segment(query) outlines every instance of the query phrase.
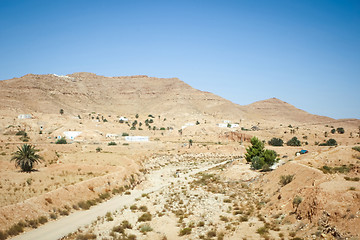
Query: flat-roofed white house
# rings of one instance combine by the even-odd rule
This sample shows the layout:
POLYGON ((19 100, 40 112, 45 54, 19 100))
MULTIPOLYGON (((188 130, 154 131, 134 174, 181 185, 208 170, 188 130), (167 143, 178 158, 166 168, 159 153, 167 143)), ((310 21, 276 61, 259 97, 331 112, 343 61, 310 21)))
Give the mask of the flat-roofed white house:
POLYGON ((30 114, 20 114, 19 116, 18 114, 18 119, 31 119, 32 117, 32 115, 30 114))
POLYGON ((121 118, 120 116, 119 121, 128 122, 128 118, 122 117, 121 118))
POLYGON ((125 139, 125 141, 136 142, 147 142, 149 141, 149 137, 147 136, 126 136, 125 139))
POLYGON ((62 133, 66 136, 64 137, 71 140, 73 140, 77 137, 83 132, 80 131, 66 131, 62 133))

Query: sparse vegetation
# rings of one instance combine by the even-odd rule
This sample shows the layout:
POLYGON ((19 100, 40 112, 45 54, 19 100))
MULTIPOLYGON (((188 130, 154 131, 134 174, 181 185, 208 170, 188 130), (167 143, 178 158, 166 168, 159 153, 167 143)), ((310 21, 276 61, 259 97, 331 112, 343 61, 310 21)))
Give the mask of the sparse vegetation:
POLYGON ((321 168, 320 169, 323 173, 327 174, 342 173, 347 173, 355 166, 351 164, 349 165, 345 165, 334 167, 330 167, 326 165, 325 165, 321 168))
POLYGON ((117 145, 117 143, 112 141, 108 143, 108 146, 113 146, 117 145))

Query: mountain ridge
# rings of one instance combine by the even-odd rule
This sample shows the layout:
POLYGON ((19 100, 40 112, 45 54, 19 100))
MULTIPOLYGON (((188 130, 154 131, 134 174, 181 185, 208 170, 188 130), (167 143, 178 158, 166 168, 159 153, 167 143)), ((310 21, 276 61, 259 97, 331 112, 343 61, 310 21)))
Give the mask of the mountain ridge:
POLYGON ((272 98, 259 101, 246 105, 239 105, 212 93, 195 89, 183 81, 177 78, 158 78, 145 75, 107 77, 87 72, 78 72, 66 75, 46 74, 28 74, 18 78, 0 81, 0 98, 1 102, 0 109, 21 112, 29 112, 58 113, 60 108, 71 114, 86 113, 95 111, 99 112, 132 114, 137 113, 149 113, 160 114, 165 113, 175 116, 190 116, 199 117, 209 115, 218 118, 245 119, 261 119, 265 121, 282 121, 286 120, 292 122, 320 122, 333 121, 334 119, 328 117, 311 114, 277 98, 272 98))

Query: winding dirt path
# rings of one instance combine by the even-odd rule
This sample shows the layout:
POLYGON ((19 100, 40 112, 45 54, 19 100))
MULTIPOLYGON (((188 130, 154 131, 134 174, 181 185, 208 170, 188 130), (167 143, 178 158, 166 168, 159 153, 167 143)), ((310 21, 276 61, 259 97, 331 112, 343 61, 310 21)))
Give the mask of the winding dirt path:
POLYGON ((103 216, 108 212, 112 212, 125 206, 133 204, 136 198, 142 197, 141 195, 158 191, 172 184, 178 184, 179 180, 183 184, 189 176, 227 163, 230 161, 225 161, 189 171, 187 174, 182 174, 176 178, 169 172, 169 169, 161 169, 151 173, 147 176, 146 185, 142 184, 143 188, 131 190, 131 195, 122 195, 116 196, 107 201, 93 207, 88 210, 83 211, 79 211, 55 221, 45 224, 34 230, 22 234, 13 238, 15 240, 39 240, 60 239, 75 231, 79 228, 90 224, 99 217, 103 216), (147 185, 148 183, 148 187, 143 187, 147 185))

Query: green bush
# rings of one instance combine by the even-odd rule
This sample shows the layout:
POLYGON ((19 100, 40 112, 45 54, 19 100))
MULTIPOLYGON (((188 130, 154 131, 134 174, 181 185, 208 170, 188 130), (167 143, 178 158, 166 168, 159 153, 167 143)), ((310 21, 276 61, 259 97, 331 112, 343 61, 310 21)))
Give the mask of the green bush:
POLYGON ((337 141, 334 139, 330 139, 328 140, 324 143, 319 144, 319 146, 337 146, 337 141))
POLYGON ((77 235, 76 240, 84 240, 95 239, 97 238, 96 234, 90 233, 84 233, 86 234, 81 234, 77 235))
POLYGON ((287 142, 287 146, 301 146, 301 142, 296 138, 298 137, 293 137, 292 139, 287 142))
POLYGON ((296 196, 293 200, 293 206, 297 208, 300 204, 302 202, 302 198, 300 196, 296 196))
POLYGON ((335 129, 331 129, 331 133, 334 134, 335 134, 336 130, 335 129))
POLYGON ((67 142, 65 138, 60 138, 62 139, 59 139, 54 143, 59 144, 67 144, 67 142))
POLYGON ((101 152, 102 148, 101 147, 97 147, 96 150, 96 152, 101 152))
POLYGON ((279 138, 272 138, 269 142, 268 140, 268 144, 274 146, 283 146, 283 140, 279 138))
POLYGON ((23 136, 26 137, 27 135, 27 133, 25 131, 22 130, 18 131, 15 135, 19 136, 23 136))
POLYGON ((41 224, 45 224, 47 221, 48 223, 48 221, 47 217, 43 216, 42 216, 38 218, 38 222, 41 224))
POLYGON ((292 181, 294 177, 294 175, 282 175, 280 176, 280 180, 279 182, 281 186, 285 186, 286 185, 292 181))
POLYGON ((7 234, 11 236, 15 236, 23 232, 24 231, 24 227, 27 225, 22 223, 19 222, 19 223, 13 225, 7 230, 7 234))
POLYGON ((124 132, 123 134, 122 132, 122 136, 129 136, 129 134, 124 132))
POLYGON ((113 142, 109 142, 108 145, 108 146, 112 146, 117 145, 117 143, 112 141, 113 142))
POLYGON ((251 162, 252 168, 257 169, 262 169, 266 171, 270 169, 270 165, 271 167, 276 161, 276 156, 277 156, 276 152, 272 150, 264 149, 264 143, 255 137, 254 136, 251 140, 251 144, 253 144, 248 148, 246 149, 247 153, 245 155, 247 162, 251 162))
POLYGON ((78 201, 78 206, 82 209, 86 210, 90 208, 91 207, 91 203, 90 205, 89 203, 84 201, 80 201, 79 203, 78 201))
POLYGON ((251 163, 251 167, 254 169, 258 170, 262 168, 265 163, 264 159, 259 157, 260 156, 256 156, 252 158, 251 163))
POLYGON ((356 146, 352 148, 354 150, 360 152, 360 146, 356 146))
POLYGON ((140 232, 144 233, 147 232, 153 231, 153 230, 149 224, 144 224, 140 225, 140 232))
POLYGON ((191 233, 192 229, 193 228, 188 227, 186 228, 184 228, 180 230, 179 235, 180 236, 189 235, 191 233))
POLYGON ((8 236, 8 234, 7 233, 0 230, 0 240, 5 240, 8 236))
POLYGON ((143 214, 138 218, 138 222, 140 222, 151 221, 152 219, 152 215, 148 212, 147 212, 143 214))
POLYGON ((253 158, 257 156, 260 157, 262 154, 264 150, 264 146, 263 142, 261 142, 258 138, 254 137, 252 138, 251 139, 251 146, 246 149, 247 153, 245 155, 245 160, 246 158, 247 162, 251 162, 253 158))
POLYGON ((340 134, 344 134, 345 132, 344 128, 340 127, 335 130, 340 134))

